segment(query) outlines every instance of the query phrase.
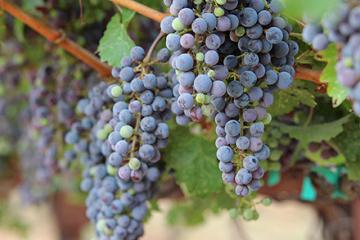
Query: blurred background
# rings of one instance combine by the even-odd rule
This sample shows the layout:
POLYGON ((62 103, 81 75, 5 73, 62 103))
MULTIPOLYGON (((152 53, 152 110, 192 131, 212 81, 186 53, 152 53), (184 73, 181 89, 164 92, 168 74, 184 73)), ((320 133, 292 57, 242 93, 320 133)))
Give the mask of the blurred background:
MULTIPOLYGON (((321 240, 325 239, 322 234, 322 223, 317 212, 312 206, 294 201, 275 202, 269 207, 260 207, 258 210, 261 216, 257 221, 249 222, 231 219, 229 214, 224 212, 218 215, 208 214, 205 223, 198 226, 193 226, 169 225, 166 219, 166 212, 169 211, 172 202, 169 200, 161 200, 159 203, 160 211, 153 214, 152 218, 146 223, 145 227, 146 235, 140 239, 150 240, 154 239, 163 240, 191 240, 202 239, 215 240, 219 239, 236 240, 259 240, 263 239, 276 240, 303 240, 307 239, 312 240, 321 240)), ((14 192, 11 197, 7 210, 12 212, 13 216, 7 216, 7 220, 12 219, 11 226, 4 226, 0 228, 0 239, 13 240, 18 240, 22 239, 35 240, 41 239, 54 240, 67 239, 65 240, 87 239, 91 239, 92 232, 89 225, 87 225, 84 210, 80 205, 76 206, 70 205, 60 196, 51 204, 42 204, 38 206, 34 206, 24 207, 19 201, 19 196, 14 192)), ((352 222, 344 212, 344 216, 335 220, 331 224, 334 231, 338 232, 338 227, 345 233, 352 228, 352 222)), ((345 237, 336 239, 350 239, 345 237)), ((329 234, 332 230, 328 228, 329 234)))

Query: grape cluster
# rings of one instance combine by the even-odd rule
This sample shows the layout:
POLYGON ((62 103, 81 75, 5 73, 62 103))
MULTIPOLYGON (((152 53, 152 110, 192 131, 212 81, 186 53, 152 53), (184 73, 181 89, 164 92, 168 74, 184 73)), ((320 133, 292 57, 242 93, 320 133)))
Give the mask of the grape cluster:
POLYGON ((172 111, 177 115, 176 119, 178 124, 184 125, 191 121, 199 121, 205 116, 215 117, 217 138, 216 142, 219 167, 223 174, 223 181, 235 185, 235 193, 240 196, 247 196, 251 190, 258 190, 264 171, 260 166, 260 162, 266 160, 270 155, 269 147, 261 140, 265 125, 271 121, 271 116, 266 110, 273 102, 273 91, 277 89, 287 89, 291 84, 296 73, 293 67, 294 57, 298 51, 298 44, 289 37, 291 29, 285 19, 279 16, 282 7, 279 1, 275 0, 269 1, 256 0, 242 1, 234 0, 220 1, 207 1, 165 0, 165 4, 170 7, 171 16, 164 18, 161 24, 162 31, 168 34, 166 40, 167 48, 173 52, 170 62, 176 73, 177 84, 174 88, 174 94, 177 100, 172 105, 172 111))
POLYGON ((269 131, 265 132, 263 140, 267 142, 271 152, 268 163, 263 167, 267 170, 271 170, 278 171, 281 169, 281 166, 287 166, 291 162, 291 158, 295 149, 297 145, 297 140, 291 139, 289 135, 283 132, 280 127, 276 126, 272 126, 272 127, 269 131))
POLYGON ((75 121, 75 104, 81 96, 84 88, 89 82, 93 82, 89 76, 87 83, 82 79, 74 79, 75 72, 89 70, 82 65, 78 65, 82 67, 70 67, 66 71, 62 72, 56 64, 44 66, 40 69, 33 80, 31 89, 28 94, 27 107, 21 115, 22 125, 20 130, 22 134, 21 140, 19 143, 19 148, 21 155, 22 172, 24 179, 22 188, 26 201, 30 202, 38 202, 43 200, 55 189, 52 183, 55 175, 60 173, 60 164, 59 160, 63 151, 63 137, 67 128, 75 121))
POLYGON ((155 183, 160 177, 158 162, 161 158, 160 150, 168 144, 169 128, 165 121, 171 119, 170 102, 173 95, 167 77, 157 74, 157 69, 152 65, 158 62, 167 62, 170 56, 167 50, 160 50, 156 60, 149 62, 145 57, 145 51, 140 47, 134 47, 131 51, 131 56, 124 58, 120 67, 113 68, 113 77, 121 80, 109 85, 102 84, 92 89, 88 98, 79 101, 77 110, 84 116, 77 123, 73 125, 66 137, 68 143, 74 145, 73 151, 81 156, 81 160, 85 168, 81 185, 82 190, 89 193, 86 202, 88 218, 96 225, 96 232, 99 239, 138 239, 143 233, 143 221, 148 212, 147 202, 152 196, 155 183), (90 136, 85 137, 88 132, 90 136))
POLYGON ((14 152, 15 148, 12 147, 16 144, 21 132, 21 124, 18 120, 20 115, 26 104, 27 100, 26 92, 21 89, 23 71, 19 71, 20 68, 23 69, 24 65, 22 61, 18 61, 21 59, 21 50, 20 45, 12 41, 6 40, 2 43, 3 46, 0 50, 0 128, 0 154, 1 162, 5 163, 14 152))
POLYGON ((341 48, 340 56, 336 68, 338 81, 350 91, 349 96, 353 103, 353 111, 360 117, 360 82, 359 84, 360 75, 360 7, 358 3, 355 4, 351 1, 343 1, 338 8, 326 14, 323 18, 322 22, 316 21, 311 21, 304 27, 303 36, 304 41, 312 45, 315 50, 324 50, 332 42, 338 44, 341 48))
POLYGON ((53 107, 56 103, 55 82, 49 82, 54 79, 53 70, 50 66, 46 66, 40 69, 34 84, 29 93, 28 106, 23 115, 23 135, 19 144, 21 156, 21 165, 24 179, 22 189, 29 192, 23 196, 33 196, 24 200, 31 202, 37 202, 43 200, 51 191, 51 186, 52 179, 57 169, 57 144, 55 140, 56 130, 56 115, 53 107))

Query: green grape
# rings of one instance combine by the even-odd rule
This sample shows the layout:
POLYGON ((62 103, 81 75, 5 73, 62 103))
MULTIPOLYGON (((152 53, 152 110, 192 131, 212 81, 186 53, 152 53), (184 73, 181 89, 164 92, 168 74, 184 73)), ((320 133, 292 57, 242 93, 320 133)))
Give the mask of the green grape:
POLYGON ((129 167, 133 170, 138 170, 140 168, 141 164, 142 163, 138 160, 140 159, 135 158, 131 158, 129 162, 129 167))
POLYGON ((128 138, 132 137, 134 130, 131 126, 127 125, 123 126, 120 130, 120 135, 124 138, 128 138))

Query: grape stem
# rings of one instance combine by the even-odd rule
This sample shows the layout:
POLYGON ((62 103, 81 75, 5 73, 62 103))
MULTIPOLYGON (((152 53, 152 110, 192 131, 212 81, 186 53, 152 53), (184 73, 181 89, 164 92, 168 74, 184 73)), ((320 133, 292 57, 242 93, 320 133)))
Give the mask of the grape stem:
POLYGON ((59 46, 71 54, 76 58, 80 60, 98 72, 101 76, 106 77, 111 77, 111 67, 101 62, 97 57, 87 50, 83 48, 77 44, 73 41, 66 37, 65 33, 61 31, 52 28, 35 18, 29 15, 16 6, 9 2, 5 0, 0 0, 0 8, 7 12, 11 15, 25 24, 38 33, 44 37, 49 41, 59 46))
POLYGON ((155 39, 152 44, 148 51, 146 56, 144 60, 144 63, 148 63, 151 59, 151 57, 154 51, 161 40, 165 35, 165 34, 166 33, 160 32, 155 39))
POLYGON ((135 127, 134 132, 134 134, 132 138, 132 144, 131 149, 130 158, 129 160, 135 156, 135 151, 137 143, 138 135, 138 133, 140 125, 141 114, 137 114, 135 127))

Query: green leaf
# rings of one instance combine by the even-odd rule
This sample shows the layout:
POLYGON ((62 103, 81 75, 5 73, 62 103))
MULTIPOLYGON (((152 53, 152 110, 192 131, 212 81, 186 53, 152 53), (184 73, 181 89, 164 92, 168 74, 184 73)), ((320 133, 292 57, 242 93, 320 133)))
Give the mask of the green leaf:
POLYGON ((357 117, 353 117, 349 123, 345 125, 345 129, 343 133, 336 137, 334 141, 337 145, 346 159, 346 164, 348 172, 348 176, 350 180, 360 181, 360 140, 359 142, 360 136, 360 121, 357 117))
POLYGON ((351 180, 356 181, 360 181, 360 159, 356 160, 358 161, 352 162, 347 162, 346 164, 348 172, 348 178, 351 180))
POLYGON ((123 23, 122 25, 120 14, 115 14, 111 19, 107 26, 106 30, 103 36, 100 41, 98 49, 101 61, 108 62, 112 66, 119 66, 123 57, 128 55, 131 49, 135 44, 128 35, 127 31, 123 23))
POLYGON ((29 12, 33 14, 39 15, 37 11, 36 12, 36 8, 40 6, 44 6, 45 5, 44 0, 23 0, 22 2, 22 6, 26 12, 29 12))
POLYGON ((282 0, 285 4, 284 13, 289 16, 296 18, 302 18, 305 13, 307 15, 305 16, 310 16, 316 19, 318 19, 326 12, 330 10, 335 8, 339 2, 339 0, 301 0, 295 1, 297 0, 282 0))
POLYGON ((302 104, 306 105, 310 107, 314 107, 316 104, 315 100, 313 95, 308 89, 301 86, 300 83, 294 83, 293 86, 286 90, 278 91, 274 94, 275 100, 273 105, 269 108, 269 112, 270 112, 272 116, 278 116, 283 115, 292 111, 301 104, 302 104))
POLYGON ((279 123, 273 123, 277 125, 276 126, 280 127, 282 131, 289 134, 289 136, 298 140, 299 140, 300 144, 304 146, 311 142, 315 142, 328 141, 342 133, 344 129, 343 125, 349 121, 351 115, 347 115, 347 116, 335 121, 327 123, 317 124, 312 125, 303 127, 304 126, 290 126, 285 124, 279 123))
POLYGON ((121 8, 120 11, 121 17, 121 21, 123 25, 127 26, 133 18, 135 16, 135 12, 131 10, 125 8, 121 8))
POLYGON ((216 149, 213 142, 198 135, 192 135, 187 128, 182 127, 178 127, 171 132, 170 143, 165 152, 165 158, 169 167, 175 170, 175 177, 177 182, 183 189, 186 192, 190 195, 202 196, 222 191, 223 185, 221 175, 218 169, 218 165, 216 157, 216 149))
POLYGON ((337 59, 337 51, 336 46, 332 43, 326 50, 321 52, 322 55, 327 63, 326 67, 324 69, 320 78, 320 81, 328 84, 327 89, 327 94, 332 98, 334 107, 338 107, 347 97, 348 95, 348 91, 345 87, 341 85, 337 79, 336 67, 337 59))
POLYGON ((167 220, 169 224, 176 224, 197 225, 203 223, 206 217, 206 213, 210 212, 215 213, 219 213, 221 210, 233 208, 236 204, 237 198, 231 198, 226 192, 220 192, 222 193, 206 196, 208 197, 190 197, 183 201, 175 203, 170 210, 167 215, 167 220))

